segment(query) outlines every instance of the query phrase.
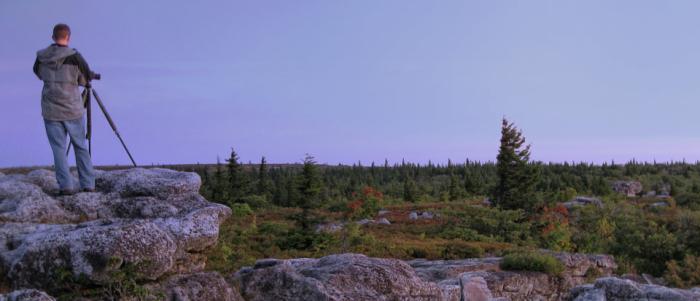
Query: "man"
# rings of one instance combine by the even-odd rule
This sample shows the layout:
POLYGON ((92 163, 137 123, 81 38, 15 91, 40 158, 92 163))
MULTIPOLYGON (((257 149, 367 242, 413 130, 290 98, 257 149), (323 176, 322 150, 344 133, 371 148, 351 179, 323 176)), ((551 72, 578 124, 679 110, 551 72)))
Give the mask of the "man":
POLYGON ((95 185, 94 172, 89 152, 86 146, 86 135, 84 114, 85 110, 83 101, 79 89, 79 85, 88 86, 94 75, 86 62, 77 50, 68 47, 71 33, 67 24, 58 24, 54 26, 52 39, 54 43, 48 47, 37 52, 37 57, 32 71, 44 82, 41 102, 42 114, 48 139, 53 152, 55 172, 61 195, 69 195, 75 193, 75 189, 73 185, 66 154, 67 149, 66 136, 69 136, 76 158, 80 190, 89 192, 94 190, 95 185))

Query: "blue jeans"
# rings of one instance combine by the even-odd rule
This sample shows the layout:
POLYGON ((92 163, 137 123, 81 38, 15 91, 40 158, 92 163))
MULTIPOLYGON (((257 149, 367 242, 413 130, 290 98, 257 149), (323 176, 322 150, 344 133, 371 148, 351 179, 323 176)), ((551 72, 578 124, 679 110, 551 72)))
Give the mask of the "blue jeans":
POLYGON ((61 190, 73 190, 73 185, 66 153, 67 148, 66 139, 66 135, 70 136, 70 141, 73 147, 75 153, 80 185, 80 189, 94 189, 95 185, 95 177, 90 155, 86 143, 86 132, 83 117, 74 120, 62 121, 56 121, 44 120, 47 136, 53 152, 55 171, 58 184, 61 190))

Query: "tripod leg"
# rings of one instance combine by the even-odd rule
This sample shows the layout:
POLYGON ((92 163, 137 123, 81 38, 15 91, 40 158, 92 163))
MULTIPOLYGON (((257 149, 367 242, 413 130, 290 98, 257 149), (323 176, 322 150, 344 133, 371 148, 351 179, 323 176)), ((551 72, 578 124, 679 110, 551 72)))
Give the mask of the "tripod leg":
POLYGON ((91 88, 87 87, 89 88, 86 88, 85 99, 85 103, 87 114, 87 125, 86 138, 88 141, 88 148, 90 156, 91 154, 91 135, 92 131, 91 110, 91 88))
POLYGON ((122 138, 116 126, 97 93, 93 88, 92 92, 95 97, 95 99, 100 108, 108 122, 110 126, 113 130, 117 137, 120 141, 122 145, 130 159, 135 168, 137 165, 125 143, 122 138))

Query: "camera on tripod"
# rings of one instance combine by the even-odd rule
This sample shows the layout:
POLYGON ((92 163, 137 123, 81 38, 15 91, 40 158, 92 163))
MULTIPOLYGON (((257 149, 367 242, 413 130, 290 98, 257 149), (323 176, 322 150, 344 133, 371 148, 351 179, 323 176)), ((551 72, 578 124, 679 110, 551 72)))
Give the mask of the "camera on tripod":
MULTIPOLYGON (((91 154, 92 144, 92 117, 91 100, 93 96, 102 112, 107 120, 107 121, 121 143, 134 167, 138 166, 137 165, 121 136, 115 124, 99 96, 90 83, 91 80, 101 80, 101 74, 92 72, 89 72, 89 79, 85 84, 85 88, 82 93, 82 96, 87 113, 87 121, 86 138, 88 142, 89 153, 91 154)), ((70 151, 70 146, 73 144, 69 144, 66 153, 67 156, 70 151)))

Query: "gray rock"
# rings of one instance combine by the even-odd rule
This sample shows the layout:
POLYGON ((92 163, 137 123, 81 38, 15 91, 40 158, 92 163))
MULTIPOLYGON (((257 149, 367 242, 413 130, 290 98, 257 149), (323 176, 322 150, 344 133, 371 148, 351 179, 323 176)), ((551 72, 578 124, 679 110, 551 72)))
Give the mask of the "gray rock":
POLYGON ((433 219, 435 216, 436 215, 432 213, 427 211, 421 212, 411 211, 409 214, 409 219, 413 220, 424 219, 433 219))
POLYGON ((373 220, 367 219, 363 219, 355 222, 359 225, 375 224, 374 223, 376 222, 373 220))
POLYGON ((568 295, 570 289, 582 284, 586 283, 588 270, 594 270, 597 275, 611 275, 617 266, 611 256, 603 255, 593 255, 551 252, 552 255, 564 264, 565 269, 561 276, 551 276, 543 273, 512 271, 501 271, 499 265, 502 259, 498 257, 455 260, 426 260, 422 259, 414 260, 408 262, 415 270, 417 275, 425 281, 438 283, 446 290, 450 290, 446 284, 457 283, 459 279, 466 277, 479 277, 485 280, 491 294, 496 298, 505 298, 509 300, 561 300, 568 295))
POLYGON ((25 181, 34 184, 38 186, 45 192, 49 193, 53 193, 58 192, 59 188, 55 175, 55 172, 49 170, 43 169, 40 169, 29 172, 26 176, 25 181))
POLYGON ((465 273, 460 278, 461 300, 486 301, 492 300, 493 297, 489 288, 488 287, 485 279, 481 277, 475 276, 471 276, 465 273))
POLYGON ((643 188, 641 183, 638 181, 615 181, 612 186, 613 191, 622 194, 632 197, 637 195, 642 192, 643 188))
POLYGON ((343 229, 344 227, 345 226, 341 223, 329 223, 325 224, 320 224, 316 226, 315 231, 317 233, 325 232, 326 233, 334 233, 339 231, 343 229))
POLYGON ((386 218, 380 218, 377 222, 377 224, 389 225, 392 223, 386 218))
POLYGON ((644 294, 642 290, 638 284, 632 281, 627 279, 623 279, 612 277, 604 277, 596 280, 594 287, 602 290, 606 292, 606 296, 613 298, 623 298, 627 299, 631 298, 636 299, 642 298, 644 294))
POLYGON ((358 254, 341 254, 328 256, 318 259, 282 260, 276 265, 241 270, 233 276, 234 286, 240 287, 241 295, 248 301, 265 300, 302 300, 306 301, 323 300, 459 300, 459 296, 446 296, 442 289, 436 284, 423 281, 417 277, 412 268, 404 262, 396 259, 385 259, 371 258, 358 254))
POLYGON ((5 294, 0 294, 0 301, 55 301, 55 299, 44 292, 33 289, 21 289, 23 290, 18 290, 5 294))
POLYGON ((46 223, 65 223, 75 220, 75 216, 68 213, 62 208, 57 200, 52 198, 41 190, 41 188, 33 184, 26 183, 11 177, 4 177, 0 184, 0 222, 23 222, 46 223))
POLYGON ((171 170, 158 168, 149 169, 139 168, 130 169, 108 172, 96 177, 96 185, 99 190, 107 192, 118 192, 122 197, 141 196, 153 196, 161 198, 176 194, 197 193, 200 187, 201 183, 199 176, 195 173, 179 172, 171 170))
POLYGON ((567 209, 570 209, 575 207, 592 205, 601 208, 603 207, 603 202, 599 199, 594 197, 578 196, 573 199, 573 200, 562 203, 567 209))
POLYGON ((690 290, 675 289, 653 284, 640 284, 628 279, 622 279, 614 277, 604 277, 596 280, 594 285, 585 285, 577 287, 571 290, 571 295, 575 301, 594 300, 608 300, 625 301, 630 300, 679 301, 695 301, 700 300, 700 293, 690 290))
POLYGON ((149 289, 152 295, 160 295, 164 296, 166 300, 209 301, 244 301, 235 287, 231 287, 224 279, 221 275, 215 272, 203 272, 194 274, 176 275, 170 277, 158 285, 151 285, 149 289))
POLYGON ((663 207, 667 207, 670 205, 665 201, 661 201, 659 202, 655 202, 650 205, 652 207, 657 207, 655 208, 663 207))
POLYGON ((98 191, 54 198, 44 192, 41 188, 51 189, 50 174, 44 171, 34 172, 32 176, 22 177, 5 176, 0 179, 0 221, 6 222, 0 228, 0 270, 13 287, 27 287, 52 288, 58 273, 70 272, 96 284, 104 283, 109 280, 115 271, 133 266, 135 280, 152 281, 173 273, 190 273, 200 271, 204 268, 206 257, 202 253, 217 243, 220 223, 232 213, 228 207, 208 202, 196 192, 201 182, 196 174, 162 169, 135 169, 100 173, 98 191))
POLYGON ((379 210, 377 215, 380 216, 385 215, 390 213, 390 211, 388 210, 379 210))
POLYGON ((607 299, 604 290, 592 287, 594 285, 589 285, 590 289, 581 290, 577 292, 572 291, 571 296, 572 301, 606 301, 607 299))
POLYGON ((426 219, 432 219, 436 216, 431 212, 425 211, 420 214, 419 218, 426 219))

